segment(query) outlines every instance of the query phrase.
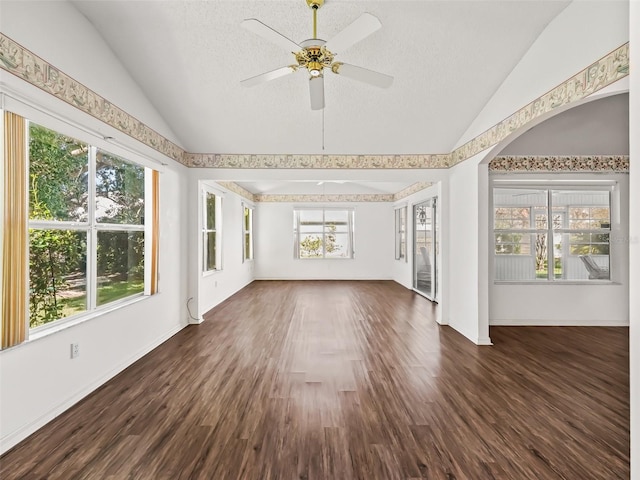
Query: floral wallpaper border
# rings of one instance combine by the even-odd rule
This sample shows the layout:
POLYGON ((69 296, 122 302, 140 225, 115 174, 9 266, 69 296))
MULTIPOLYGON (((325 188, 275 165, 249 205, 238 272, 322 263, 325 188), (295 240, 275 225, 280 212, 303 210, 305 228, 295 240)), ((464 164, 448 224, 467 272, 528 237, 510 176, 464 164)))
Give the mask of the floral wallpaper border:
POLYGON ((430 182, 418 182, 396 193, 393 197, 393 201, 398 201, 427 188, 434 184, 430 182))
POLYGON ((444 169, 448 168, 450 156, 446 154, 404 155, 262 155, 247 154, 243 155, 227 154, 203 154, 185 153, 182 163, 189 167, 198 168, 265 169, 444 169))
POLYGON ((530 103, 499 123, 448 154, 400 155, 234 155, 189 153, 123 110, 64 73, 0 32, 0 68, 12 74, 100 120, 185 166, 201 168, 300 169, 314 168, 321 169, 428 169, 449 168, 500 142, 512 132, 522 127, 541 115, 558 107, 584 98, 629 74, 629 43, 624 44, 550 91, 530 103))
POLYGON ((394 198, 394 194, 354 194, 300 195, 281 195, 259 194, 254 196, 256 202, 263 202, 267 203, 276 202, 299 203, 304 203, 308 202, 321 203, 350 202, 392 202, 394 198))
POLYGON ((216 183, 230 191, 250 201, 255 202, 255 195, 234 182, 224 181, 217 181, 216 183))
POLYGON ((507 118, 453 151, 451 157, 450 167, 457 164, 498 143, 504 139, 510 134, 538 117, 558 107, 584 98, 620 79, 629 74, 629 43, 626 43, 597 61, 547 93, 536 99, 507 118))
POLYGON ((59 70, 41 58, 0 32, 0 67, 33 85, 96 118, 172 159, 181 163, 184 155, 183 149, 123 110, 85 86, 59 70))
POLYGON ((493 173, 532 172, 586 172, 609 173, 629 173, 629 155, 598 155, 596 156, 503 156, 495 157, 489 164, 489 171, 493 173))

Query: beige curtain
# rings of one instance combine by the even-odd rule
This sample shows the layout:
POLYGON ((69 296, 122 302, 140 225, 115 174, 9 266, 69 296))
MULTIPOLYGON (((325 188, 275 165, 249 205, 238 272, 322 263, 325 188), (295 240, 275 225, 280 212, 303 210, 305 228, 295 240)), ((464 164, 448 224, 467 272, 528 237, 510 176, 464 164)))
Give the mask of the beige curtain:
POLYGON ((151 255, 151 279, 150 294, 152 295, 158 292, 158 272, 159 250, 159 172, 153 169, 152 174, 152 222, 151 255))
POLYGON ((27 299, 28 295, 27 278, 28 233, 27 158, 26 125, 25 119, 10 112, 4 112, 4 194, 2 288, 2 349, 22 343, 25 339, 27 324, 27 299))

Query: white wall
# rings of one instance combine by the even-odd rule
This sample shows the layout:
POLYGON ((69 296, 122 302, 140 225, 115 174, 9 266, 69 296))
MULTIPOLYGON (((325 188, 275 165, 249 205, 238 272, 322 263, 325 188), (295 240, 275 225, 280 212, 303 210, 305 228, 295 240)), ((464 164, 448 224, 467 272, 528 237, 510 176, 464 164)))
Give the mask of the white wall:
MULTIPOLYGON (((456 144, 460 146, 523 107, 531 101, 564 81, 607 53, 628 41, 628 6, 627 2, 604 1, 600 2, 573 2, 551 22, 456 144)), ((449 260, 448 324, 476 343, 491 343, 488 334, 489 301, 488 280, 488 178, 486 166, 488 150, 450 169, 449 188, 449 260)))
MULTIPOLYGON (((638 161, 640 157, 640 74, 635 67, 631 72, 630 103, 630 154, 632 161, 630 172, 630 227, 629 238, 630 260, 630 290, 632 294, 630 300, 630 362, 631 448, 630 452, 631 464, 631 480, 640 480, 640 294, 640 231, 640 165, 638 161)), ((631 44, 630 61, 635 66, 640 65, 640 2, 632 1, 630 7, 631 44)))
MULTIPOLYGON (((560 174, 556 173, 551 176, 530 174, 520 175, 495 175, 501 180, 552 180, 556 182, 563 180, 602 181, 617 181, 619 190, 613 197, 612 207, 611 260, 612 284, 583 283, 579 285, 575 284, 494 284, 493 266, 489 265, 489 316, 491 325, 620 325, 627 326, 629 321, 629 262, 628 249, 629 195, 628 176, 623 174, 615 175, 591 174, 560 174)), ((493 260, 492 248, 493 240, 491 231, 489 231, 488 247, 488 259, 493 260)), ((487 222, 491 223, 490 213, 487 222)))
POLYGON ((324 205, 309 203, 300 204, 284 203, 257 203, 255 219, 256 230, 255 275, 257 279, 391 279, 392 264, 394 257, 394 228, 393 207, 392 203, 361 203, 356 202, 347 204, 332 203, 324 205), (355 207, 354 259, 294 260, 293 207, 305 206, 350 207, 355 207))
MULTIPOLYGON (((54 66, 124 110, 175 143, 180 144, 166 123, 145 96, 144 92, 131 77, 88 20, 66 1, 10 1, 2 0, 0 4, 0 31, 54 66)), ((0 71, 0 76, 11 76, 7 72, 0 71)))
POLYGON ((599 1, 580 0, 573 2, 556 17, 547 27, 507 78, 454 147, 460 146, 501 121, 536 98, 557 86, 611 51, 627 42, 629 38, 628 1, 605 0, 599 1))
MULTIPOLYGON (((115 136, 122 144, 143 154, 145 158, 114 145, 102 145, 109 151, 144 163, 160 170, 160 234, 159 293, 65 329, 0 352, 0 452, 5 451, 56 416, 186 325, 186 239, 187 235, 186 206, 186 169, 149 148, 123 136, 118 132, 10 74, 0 70, 2 89, 42 109, 53 111, 71 129, 70 123, 115 136), (80 345, 80 356, 72 361, 69 354, 72 341, 80 345)), ((1 31, 26 47, 32 49, 44 58, 148 124, 168 135, 159 116, 86 20, 65 2, 1 2, 1 31)), ((76 137, 88 141, 86 130, 78 130, 76 137)))
POLYGON ((210 172, 206 169, 194 169, 190 172, 189 204, 190 218, 189 255, 189 297, 194 297, 190 304, 191 313, 195 318, 190 319, 191 323, 198 323, 202 321, 202 315, 239 290, 253 281, 255 260, 243 261, 243 209, 242 202, 251 203, 207 178, 210 172), (204 273, 202 267, 202 244, 199 233, 202 228, 202 190, 205 185, 209 185, 216 192, 222 196, 222 270, 204 273))
POLYGON ((160 234, 159 293, 131 304, 89 319, 84 322, 0 352, 0 451, 5 451, 52 419, 119 372, 187 325, 187 318, 184 300, 186 296, 186 222, 183 215, 186 187, 184 167, 175 165, 161 170, 160 181, 160 234), (79 358, 70 360, 70 343, 78 343, 81 351, 79 358))
POLYGON ((486 204, 482 203, 487 190, 487 183, 482 181, 486 166, 478 165, 482 157, 482 153, 450 169, 448 198, 443 199, 449 206, 448 217, 442 221, 449 221, 448 284, 448 317, 446 321, 450 326, 477 344, 490 344, 487 319, 486 270, 486 251, 482 249, 486 243, 481 237, 480 231, 486 230, 486 225, 481 225, 482 219, 486 218, 486 204))

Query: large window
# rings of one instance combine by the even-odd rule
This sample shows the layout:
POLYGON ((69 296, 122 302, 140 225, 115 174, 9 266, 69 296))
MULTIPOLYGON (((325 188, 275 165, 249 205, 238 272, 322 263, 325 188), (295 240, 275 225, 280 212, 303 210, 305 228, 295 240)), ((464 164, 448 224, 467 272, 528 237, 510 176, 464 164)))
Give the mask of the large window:
POLYGON ((203 247, 203 272, 222 270, 221 236, 222 216, 222 197, 211 191, 206 188, 202 191, 203 205, 202 235, 203 247))
POLYGON ((611 188, 605 186, 590 188, 531 188, 524 187, 494 188, 494 211, 495 279, 501 281, 606 280, 610 278, 611 188))
POLYGON ((247 260, 253 259, 253 208, 243 204, 243 262, 247 260))
POLYGON ((91 311, 106 304, 144 292, 145 248, 145 168, 75 139, 30 122, 28 130, 29 182, 29 326, 34 328, 87 311, 91 311))
POLYGON ((407 207, 406 206, 395 209, 395 259, 407 261, 406 250, 406 229, 407 207))
POLYGON ((315 209, 294 209, 294 238, 295 258, 306 259, 339 258, 346 259, 353 258, 354 209, 342 209, 319 208, 315 209))

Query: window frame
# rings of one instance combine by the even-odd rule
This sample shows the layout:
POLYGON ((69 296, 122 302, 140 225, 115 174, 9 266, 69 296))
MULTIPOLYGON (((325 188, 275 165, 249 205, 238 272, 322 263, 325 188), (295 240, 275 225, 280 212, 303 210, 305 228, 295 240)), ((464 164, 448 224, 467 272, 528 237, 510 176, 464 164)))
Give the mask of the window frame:
POLYGON ((408 261, 407 248, 407 215, 408 207, 406 205, 394 208, 395 241, 395 260, 401 260, 408 261))
POLYGON ((254 228, 254 214, 255 208, 248 204, 242 202, 242 262, 250 261, 254 261, 254 234, 253 236, 254 228), (247 230, 246 219, 247 211, 249 218, 249 227, 247 230), (247 245, 249 245, 249 256, 247 253, 247 245), (247 244, 247 236, 250 238, 247 244))
MULTIPOLYGON (((27 229, 45 231, 57 230, 83 232, 86 236, 86 265, 84 271, 86 279, 85 294, 86 292, 85 309, 74 314, 56 319, 34 327, 29 326, 31 322, 30 307, 26 319, 29 338, 38 338, 52 331, 56 331, 69 324, 75 324, 115 308, 133 303, 150 294, 150 248, 152 223, 147 216, 151 202, 150 180, 152 168, 121 153, 116 153, 103 145, 99 142, 78 134, 67 128, 61 128, 59 122, 47 121, 47 114, 36 115, 37 119, 26 117, 26 140, 28 145, 30 141, 30 131, 31 123, 61 135, 71 137, 87 146, 87 217, 85 221, 40 219, 27 218, 27 229), (143 258, 143 290, 98 306, 98 232, 142 232, 144 241, 143 258), (143 223, 137 224, 99 222, 96 217, 96 201, 98 193, 96 187, 97 160, 98 150, 121 161, 142 169, 144 190, 143 223)), ((31 272, 29 268, 30 250, 28 246, 26 259, 27 265, 27 282, 30 282, 31 272)), ((27 171, 30 172, 31 160, 27 146, 27 171)), ((29 200, 26 207, 30 210, 29 200)), ((26 302, 30 303, 27 295, 26 302)))
POLYGON ((223 195, 217 190, 204 184, 201 190, 201 232, 200 239, 202 251, 201 257, 201 271, 203 275, 209 275, 223 270, 222 242, 223 228, 222 218, 223 208, 223 195), (208 259, 207 238, 210 233, 215 233, 215 251, 214 268, 208 269, 208 259), (208 195, 212 195, 215 199, 215 223, 214 228, 210 229, 207 224, 207 216, 208 208, 207 203, 208 195))
POLYGON ((569 242, 560 249, 564 256, 566 251, 570 257, 577 257, 581 254, 570 254, 573 243, 569 240, 573 234, 606 234, 610 236, 607 244, 609 248, 609 279, 555 278, 554 268, 547 267, 547 278, 523 279, 497 279, 494 266, 493 281, 498 284, 580 284, 613 283, 614 270, 612 266, 614 262, 614 257, 617 253, 612 240, 613 231, 612 222, 617 207, 614 201, 614 197, 617 187, 617 182, 611 181, 597 182, 593 181, 585 182, 576 181, 564 183, 546 182, 493 181, 490 190, 491 205, 490 212, 491 238, 493 265, 497 256, 510 255, 514 256, 527 254, 497 254, 496 234, 509 234, 532 235, 530 254, 535 256, 534 237, 541 234, 546 236, 546 256, 547 266, 555 264, 556 236, 561 236, 561 243, 567 238, 569 242), (574 205, 570 204, 559 207, 554 207, 553 196, 554 192, 565 192, 574 190, 579 191, 608 192, 609 227, 596 229, 580 229, 570 228, 570 222, 569 213, 571 208, 598 208, 602 205, 574 205), (522 190, 540 190, 546 193, 546 203, 545 207, 532 205, 502 205, 496 207, 494 199, 495 191, 501 189, 522 190), (528 228, 496 228, 496 208, 529 208, 529 223, 528 228), (536 210, 544 209, 546 213, 546 228, 536 228, 536 210), (554 215, 560 215, 562 224, 558 227, 554 225, 554 215))
POLYGON ((353 260, 355 257, 355 207, 295 207, 293 211, 294 260, 353 260), (310 211, 322 212, 322 232, 313 233, 316 235, 322 235, 322 255, 315 257, 305 257, 301 256, 300 245, 301 240, 300 223, 300 212, 310 211), (347 213, 347 255, 343 257, 335 256, 327 256, 325 239, 327 235, 326 230, 327 226, 326 215, 328 211, 347 213))

